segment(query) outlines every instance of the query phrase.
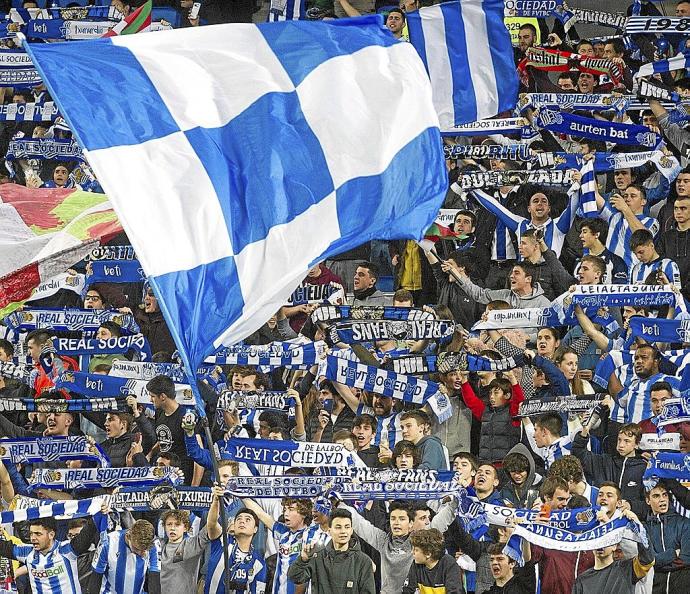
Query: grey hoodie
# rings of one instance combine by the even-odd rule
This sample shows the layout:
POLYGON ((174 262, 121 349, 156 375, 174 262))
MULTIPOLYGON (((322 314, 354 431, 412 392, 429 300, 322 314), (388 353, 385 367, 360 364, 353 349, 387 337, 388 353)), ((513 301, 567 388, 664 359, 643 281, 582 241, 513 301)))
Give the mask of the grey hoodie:
MULTIPOLYGON (((519 295, 511 289, 489 289, 477 286, 468 277, 463 276, 459 282, 459 284, 468 295, 478 303, 487 304, 492 301, 499 300, 505 301, 514 309, 537 308, 544 308, 549 306, 550 302, 539 283, 535 283, 531 294, 524 296, 519 295)), ((523 330, 529 335, 531 341, 536 341, 537 328, 524 328, 523 330)))
POLYGON ((421 462, 418 467, 420 469, 443 470, 448 470, 448 458, 441 440, 436 436, 425 436, 415 445, 420 452, 421 462))
MULTIPOLYGON (((354 532, 363 540, 380 552, 381 560, 381 594, 400 594, 409 572, 410 567, 413 561, 412 546, 408 535, 404 537, 396 537, 378 528, 365 519, 353 508, 340 503, 339 507, 350 511, 352 517, 354 532)), ((454 500, 442 505, 432 520, 430 527, 438 529, 441 533, 445 532, 454 520, 458 502, 454 500)))
POLYGON ((538 485, 541 479, 540 475, 536 473, 534 458, 528 448, 523 443, 517 443, 507 454, 518 453, 522 455, 528 460, 529 466, 529 471, 525 481, 521 488, 516 488, 509 478, 506 485, 502 490, 500 494, 502 499, 508 504, 516 508, 527 509, 531 509, 534 503, 539 496, 539 489, 538 485))

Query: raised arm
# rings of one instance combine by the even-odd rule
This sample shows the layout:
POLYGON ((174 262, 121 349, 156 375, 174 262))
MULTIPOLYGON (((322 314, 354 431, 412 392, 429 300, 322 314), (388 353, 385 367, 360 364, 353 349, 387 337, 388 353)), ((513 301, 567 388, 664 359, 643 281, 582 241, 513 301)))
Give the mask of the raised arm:
POLYGON ((479 204, 493 214, 507 226, 511 231, 516 232, 520 224, 528 220, 514 213, 502 205, 492 196, 480 190, 476 190, 471 193, 479 204))
POLYGON ((222 527, 219 520, 220 510, 220 502, 223 496, 224 490, 216 483, 212 488, 212 502, 208 510, 206 527, 208 536, 210 540, 214 540, 220 538, 222 534, 222 527))
POLYGON ((585 333, 596 345, 600 349, 604 351, 608 350, 609 340, 603 333, 596 329, 592 321, 589 319, 580 305, 575 305, 575 314, 580 326, 585 333))
POLYGON ((275 523, 275 519, 264 510, 255 500, 247 498, 242 498, 242 501, 245 506, 254 512, 262 523, 270 530, 272 530, 275 523))

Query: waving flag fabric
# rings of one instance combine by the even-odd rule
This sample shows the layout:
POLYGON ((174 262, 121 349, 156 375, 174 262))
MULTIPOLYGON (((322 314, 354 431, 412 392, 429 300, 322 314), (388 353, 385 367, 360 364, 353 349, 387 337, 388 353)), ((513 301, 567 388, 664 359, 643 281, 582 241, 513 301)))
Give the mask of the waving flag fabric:
POLYGON ((126 35, 148 30, 151 25, 152 0, 147 0, 147 2, 138 8, 125 18, 112 29, 103 35, 103 37, 110 37, 120 35, 126 35))
POLYGON ((378 15, 335 21, 221 25, 66 44, 29 45, 28 50, 112 201, 154 289, 187 369, 196 369, 203 358, 221 346, 234 344, 256 330, 286 301, 314 263, 373 239, 419 238, 436 216, 446 191, 447 181, 437 117, 432 104, 429 80, 413 47, 390 36, 378 15))
POLYGON ((74 189, 32 189, 12 184, 2 184, 0 188, 0 314, 5 315, 20 305, 40 283, 65 270, 80 260, 96 246, 98 240, 105 241, 123 230, 106 195, 74 189))
POLYGON ((427 7, 407 14, 410 41, 421 56, 432 83, 434 105, 439 116, 442 132, 454 126, 491 117, 515 107, 518 93, 518 79, 514 62, 510 35, 503 22, 504 10, 504 0, 463 0, 427 7))

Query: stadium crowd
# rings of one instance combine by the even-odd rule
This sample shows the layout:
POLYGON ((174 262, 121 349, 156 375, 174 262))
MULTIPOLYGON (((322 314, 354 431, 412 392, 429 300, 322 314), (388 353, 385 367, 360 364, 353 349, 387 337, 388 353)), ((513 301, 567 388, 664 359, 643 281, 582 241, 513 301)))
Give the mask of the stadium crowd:
MULTIPOLYGON (((686 300, 690 299, 690 117, 680 101, 690 95, 690 68, 657 69, 636 77, 645 64, 662 63, 689 46, 683 30, 626 35, 595 11, 585 27, 599 36, 584 38, 567 19, 507 13, 521 93, 517 109, 498 119, 522 117, 517 130, 472 128, 443 138, 450 185, 439 217, 423 241, 373 241, 313 267, 286 305, 243 343, 211 355, 197 376, 207 419, 198 415, 155 293, 138 272, 110 282, 94 269, 137 262, 123 232, 70 269, 54 290, 40 291, 3 320, 0 343, 0 492, 3 512, 0 545, 0 592, 48 594, 232 593, 475 594, 665 593, 690 591, 690 329, 686 300), (554 110, 555 93, 558 112, 580 123, 583 137, 550 128, 554 110), (637 142, 617 142, 616 131, 637 134, 637 142), (107 469, 136 469, 136 473, 95 473, 107 469), (104 399, 112 409, 83 403, 104 399), (75 328, 65 310, 83 321, 75 328), (557 69, 547 58, 565 57, 557 69)), ((72 188, 102 191, 84 159, 10 158, 2 181, 32 188, 72 188)), ((310 19, 350 17, 382 9, 391 34, 407 41, 406 14, 419 9, 419 2, 317 0, 305 11, 310 19)), ((71 139, 65 120, 0 123, 0 152, 19 138, 71 139)), ((156 3, 181 10, 183 27, 224 21, 221 4, 205 0, 197 17, 188 17, 192 1, 156 3)), ((4 103, 51 102, 45 86, 4 88, 4 103)), ((661 16, 659 3, 634 2, 628 15, 661 16)), ((143 3, 132 0, 111 0, 125 17, 143 3)), ((690 1, 680 0, 670 16, 690 19, 690 1)))

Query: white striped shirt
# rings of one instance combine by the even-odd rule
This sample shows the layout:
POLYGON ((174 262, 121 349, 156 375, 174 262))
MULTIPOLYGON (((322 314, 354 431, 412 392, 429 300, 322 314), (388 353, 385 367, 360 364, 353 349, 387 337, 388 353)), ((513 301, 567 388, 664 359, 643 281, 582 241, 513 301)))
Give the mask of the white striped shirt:
MULTIPOLYGON (((629 269, 637 260, 629 246, 629 241, 632 234, 632 231, 622 212, 614 211, 606 204, 598 215, 609 223, 609 230, 606 243, 606 248, 623 259, 629 269)), ((644 227, 648 229, 655 237, 659 230, 659 224, 657 220, 639 213, 636 217, 644 227)))
POLYGON ((102 533, 100 542, 92 563, 94 572, 104 575, 100 592, 102 594, 142 594, 147 571, 154 572, 161 572, 157 547, 153 546, 148 552, 145 558, 134 553, 127 544, 125 537, 127 530, 121 530, 109 533, 102 533))
MULTIPOLYGON (((559 257, 564 243, 565 237, 570 229, 579 203, 579 196, 578 191, 571 188, 569 192, 569 202, 562 214, 554 220, 550 218, 541 225, 536 225, 529 219, 517 215, 505 207, 494 197, 480 190, 476 190, 473 195, 481 205, 497 217, 496 235, 492 249, 492 259, 497 260, 512 259, 508 257, 500 257, 498 245, 499 223, 509 231, 515 233, 519 242, 522 235, 529 229, 539 229, 543 231, 545 244, 559 257)), ((513 242, 508 241, 511 247, 513 242)))
POLYGON ((81 588, 78 578, 77 557, 69 542, 59 543, 55 542, 53 547, 45 554, 35 550, 32 545, 15 545, 13 550, 15 559, 26 564, 32 591, 36 594, 81 594, 81 588))
POLYGON ((663 272, 671 283, 679 289, 681 289, 681 279, 678 266, 673 260, 666 258, 659 258, 651 262, 646 263, 639 262, 633 266, 630 276, 630 280, 631 284, 645 284, 645 280, 649 275, 658 271, 663 272))

